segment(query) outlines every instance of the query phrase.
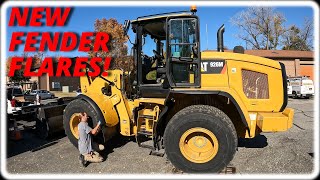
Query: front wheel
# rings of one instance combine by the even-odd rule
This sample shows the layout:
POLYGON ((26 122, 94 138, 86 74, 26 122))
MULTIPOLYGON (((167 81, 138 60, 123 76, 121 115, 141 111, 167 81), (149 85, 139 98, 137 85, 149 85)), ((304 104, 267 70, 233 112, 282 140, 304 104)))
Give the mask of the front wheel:
POLYGON ((218 173, 229 164, 233 158, 236 151, 237 143, 238 140, 235 128, 228 116, 220 110, 214 107, 205 105, 195 105, 184 108, 171 118, 165 130, 164 139, 165 151, 169 160, 171 161, 174 166, 185 172, 192 173, 218 173))

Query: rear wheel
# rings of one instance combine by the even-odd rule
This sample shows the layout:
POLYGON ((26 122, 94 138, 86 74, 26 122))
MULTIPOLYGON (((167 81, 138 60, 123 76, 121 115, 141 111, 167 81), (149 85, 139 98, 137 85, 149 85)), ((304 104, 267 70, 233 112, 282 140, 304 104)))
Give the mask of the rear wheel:
POLYGON ((165 130, 164 139, 165 150, 168 158, 172 163, 175 166, 185 172, 194 173, 218 173, 225 167, 226 167, 233 158, 236 151, 237 143, 237 136, 235 128, 228 116, 218 109, 214 107, 205 105, 194 105, 185 108, 177 113, 169 122, 165 130))
MULTIPOLYGON (((94 127, 97 124, 98 120, 98 114, 94 109, 89 103, 85 101, 80 99, 76 99, 76 100, 71 101, 66 107, 64 111, 63 121, 65 132, 67 136, 70 141, 74 146, 78 147, 78 141, 79 137, 78 130, 78 124, 80 123, 79 118, 80 118, 79 113, 84 112, 86 112, 89 118, 88 119, 88 123, 90 127, 94 127)), ((101 136, 100 132, 97 136, 93 136, 94 140, 99 138, 99 134, 101 136)))

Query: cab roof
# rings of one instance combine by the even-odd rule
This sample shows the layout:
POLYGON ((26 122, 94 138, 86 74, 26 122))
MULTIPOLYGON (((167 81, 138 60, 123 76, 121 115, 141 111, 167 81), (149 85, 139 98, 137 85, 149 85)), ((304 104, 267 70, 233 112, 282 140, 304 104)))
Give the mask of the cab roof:
POLYGON ((156 21, 163 21, 167 20, 165 19, 169 17, 186 16, 191 15, 193 14, 189 11, 182 11, 178 12, 173 12, 158 14, 149 15, 145 16, 141 16, 136 19, 131 21, 132 24, 137 24, 139 22, 156 21))
POLYGON ((166 35, 165 22, 168 17, 178 17, 193 16, 192 12, 188 11, 182 11, 178 12, 172 12, 159 14, 155 14, 151 15, 138 17, 136 20, 132 20, 131 22, 132 24, 132 28, 134 32, 138 24, 142 24, 145 31, 146 32, 152 36, 152 38, 156 38, 162 40, 166 39, 166 35))

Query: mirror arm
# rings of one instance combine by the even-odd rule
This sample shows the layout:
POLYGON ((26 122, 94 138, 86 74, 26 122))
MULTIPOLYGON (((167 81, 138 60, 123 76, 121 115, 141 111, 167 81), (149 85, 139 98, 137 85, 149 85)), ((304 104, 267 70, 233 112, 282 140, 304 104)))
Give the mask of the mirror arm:
POLYGON ((108 82, 110 84, 108 85, 114 86, 116 84, 114 82, 110 81, 103 77, 104 76, 99 75, 100 78, 108 82))
POLYGON ((135 44, 131 42, 130 38, 127 34, 126 36, 128 39, 130 43, 130 44, 135 45, 135 44))

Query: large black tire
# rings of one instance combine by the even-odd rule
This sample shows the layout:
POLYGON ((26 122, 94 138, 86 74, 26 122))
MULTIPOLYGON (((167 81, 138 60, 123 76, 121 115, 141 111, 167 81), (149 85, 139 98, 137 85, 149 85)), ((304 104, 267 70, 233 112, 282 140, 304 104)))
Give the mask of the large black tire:
POLYGON ((217 173, 227 166, 233 158, 236 151, 238 140, 235 128, 232 122, 228 116, 220 110, 214 107, 205 105, 194 105, 185 108, 180 111, 174 115, 167 125, 164 135, 164 141, 165 151, 169 160, 171 161, 174 166, 183 171, 189 173, 217 173), (215 135, 218 143, 218 150, 216 155, 210 160, 208 162, 198 163, 193 162, 187 159, 182 153, 179 145, 180 139, 184 133, 193 128, 203 128, 208 130, 215 135))
MULTIPOLYGON (((84 100, 80 99, 76 99, 72 101, 66 106, 66 107, 64 111, 63 120, 64 127, 65 131, 65 133, 70 141, 74 146, 78 148, 78 140, 73 134, 70 127, 70 119, 73 114, 82 112, 86 112, 89 118, 88 119, 88 123, 90 127, 95 127, 98 121, 98 114, 90 104, 84 100)), ((93 140, 95 141, 96 140, 101 136, 101 132, 98 132, 100 133, 96 136, 93 136, 93 140)))

